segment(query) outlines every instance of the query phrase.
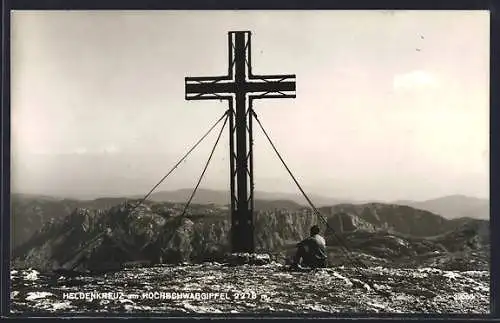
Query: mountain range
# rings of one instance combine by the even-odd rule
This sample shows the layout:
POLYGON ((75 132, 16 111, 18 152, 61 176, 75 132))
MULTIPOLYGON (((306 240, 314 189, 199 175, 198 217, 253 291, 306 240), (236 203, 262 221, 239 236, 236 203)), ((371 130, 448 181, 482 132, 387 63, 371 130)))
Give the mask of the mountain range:
POLYGON ((449 219, 460 218, 465 217, 481 219, 490 219, 490 206, 489 200, 461 195, 452 195, 424 201, 397 201, 393 204, 406 205, 420 209, 429 211, 443 216, 449 219))
MULTIPOLYGON (((91 200, 81 200, 30 194, 12 194, 11 203, 12 224, 11 233, 12 248, 26 241, 46 222, 60 219, 65 217, 77 208, 102 209, 107 209, 130 199, 139 199, 143 197, 141 196, 99 198, 91 200)), ((455 219, 468 218, 489 220, 489 201, 460 195, 454 195, 430 200, 417 202, 413 201, 398 201, 389 204, 409 206, 413 208, 427 211, 442 216, 447 219, 455 219)), ((278 209, 293 211, 297 211, 306 207, 305 199, 298 194, 284 193, 278 193, 255 191, 255 211, 272 211, 278 209)), ((211 204, 224 206, 229 204, 229 195, 227 191, 204 189, 199 189, 193 200, 193 204, 211 204)), ((162 191, 154 193, 149 197, 148 201, 157 203, 168 202, 184 204, 193 191, 185 189, 171 191, 162 191)), ((367 202, 333 199, 318 195, 311 195, 310 198, 317 207, 347 204, 359 205, 367 202)))
MULTIPOLYGON (((405 205, 424 210, 441 215, 448 219, 452 219, 466 217, 480 219, 489 219, 489 200, 461 195, 452 195, 421 201, 402 200, 394 201, 389 201, 390 204, 405 205)), ((293 206, 298 207, 307 205, 306 199, 300 194, 259 191, 255 191, 255 200, 266 200, 281 201, 289 207, 293 206)), ((203 204, 213 203, 219 205, 225 205, 229 204, 230 197, 228 191, 205 189, 199 189, 196 194, 193 200, 194 203, 203 204)), ((181 190, 163 191, 154 193, 150 196, 150 200, 158 202, 166 202, 166 201, 179 203, 186 202, 193 190, 188 189, 179 189, 181 190)), ((325 196, 314 194, 308 196, 317 207, 347 203, 350 204, 358 204, 374 202, 387 203, 387 201, 366 200, 360 201, 346 199, 330 198, 325 196)), ((277 206, 281 203, 275 203, 277 206)))
MULTIPOLYGON (((149 201, 136 207, 137 201, 126 200, 105 208, 105 202, 115 203, 115 200, 100 199, 96 204, 104 207, 78 207, 65 216, 61 211, 58 218, 51 217, 55 211, 67 209, 74 201, 65 200, 57 202, 59 206, 53 202, 34 205, 38 215, 44 215, 46 221, 35 229, 33 234, 18 242, 12 251, 12 259, 15 266, 38 268, 42 270, 58 269, 71 270, 80 266, 80 270, 100 271, 120 267, 124 264, 141 262, 150 264, 211 261, 222 261, 230 248, 230 236, 231 224, 228 207, 211 204, 193 204, 187 213, 183 213, 184 203, 158 202, 149 201)), ((382 264, 412 266, 426 266, 437 263, 441 268, 460 268, 470 270, 489 267, 489 221, 466 218, 449 220, 430 212, 400 205, 377 203, 341 204, 321 207, 320 212, 328 223, 328 227, 306 206, 295 210, 271 208, 255 211, 254 219, 256 251, 273 254, 279 259, 286 261, 293 255, 295 244, 309 235, 309 227, 318 223, 327 241, 329 258, 339 265, 351 261, 343 256, 341 245, 348 245, 351 251, 372 264, 382 264)), ((18 212, 12 227, 16 233, 26 215, 18 212)))

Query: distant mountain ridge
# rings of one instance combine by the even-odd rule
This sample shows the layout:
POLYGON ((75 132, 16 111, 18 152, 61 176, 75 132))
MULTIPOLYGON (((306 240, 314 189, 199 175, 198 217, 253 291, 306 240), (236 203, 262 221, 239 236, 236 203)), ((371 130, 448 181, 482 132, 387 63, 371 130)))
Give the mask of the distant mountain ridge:
MULTIPOLYGON (((465 217, 479 219, 489 219, 489 200, 481 198, 471 197, 463 195, 451 195, 422 201, 403 200, 389 201, 390 204, 404 205, 419 209, 425 210, 443 216, 448 219, 455 219, 465 217)), ((265 192, 267 191, 255 191, 256 206, 265 204, 267 209, 271 205, 266 201, 276 201, 273 203, 277 208, 289 206, 293 209, 308 205, 304 197, 299 193, 265 192)), ((126 199, 140 199, 144 197, 143 195, 125 195, 125 197, 104 197, 93 199, 83 199, 56 197, 42 195, 14 193, 13 198, 45 200, 54 202, 62 200, 81 201, 87 201, 92 204, 99 200, 107 207, 111 201, 118 203, 126 199)), ((202 204, 230 205, 230 200, 229 191, 213 189, 199 188, 194 196, 193 203, 202 204)), ((193 189, 177 189, 179 190, 161 191, 154 193, 147 199, 156 202, 164 202, 185 203, 189 198, 193 189)), ((340 204, 385 203, 388 201, 368 200, 357 200, 332 198, 322 195, 310 194, 309 197, 317 207, 328 206, 340 204)))
POLYGON ((424 210, 441 215, 448 219, 455 219, 465 217, 479 219, 490 219, 490 205, 489 200, 461 195, 451 195, 424 201, 397 201, 393 204, 405 205, 424 210))
MULTIPOLYGON (((229 250, 230 222, 228 208, 206 204, 193 206, 188 213, 181 217, 184 207, 182 203, 160 202, 147 202, 135 209, 136 201, 126 200, 109 208, 78 207, 69 214, 50 221, 39 227, 34 235, 12 251, 13 260, 19 265, 48 270, 55 268, 71 269, 83 264, 90 270, 102 270, 102 265, 111 260, 119 264, 137 261, 145 261, 149 263, 167 263, 213 261, 222 257, 229 250)), ((336 233, 342 235, 353 250, 363 253, 370 259, 377 258, 376 263, 392 263, 400 261, 414 261, 417 257, 444 256, 445 262, 457 252, 468 268, 477 269, 477 264, 470 264, 469 258, 480 252, 482 267, 487 266, 489 239, 489 222, 482 220, 448 220, 436 214, 406 206, 377 203, 367 203, 362 205, 342 204, 321 208, 321 212, 336 233)), ((308 236, 311 225, 318 224, 325 235, 332 261, 342 260, 342 253, 338 248, 337 237, 332 234, 310 209, 303 207, 294 211, 281 209, 255 211, 255 236, 256 250, 278 254, 282 257, 292 250, 297 242, 308 236)), ((47 219, 56 210, 52 205, 42 203, 34 206, 47 219), (51 207, 44 213, 44 207, 51 207)), ((68 206, 69 200, 62 200, 60 210, 68 206)), ((100 206, 104 202, 116 203, 116 200, 97 201, 100 206)))
MULTIPOLYGON (((198 189, 192 202, 200 204, 209 204, 226 205, 230 203, 230 195, 229 191, 210 189, 198 189)), ((150 200, 158 202, 172 202, 179 203, 187 201, 192 192, 192 189, 177 189, 179 190, 163 191, 156 192, 150 195, 150 200)), ((306 205, 307 203, 304 197, 300 194, 276 192, 257 191, 254 192, 256 200, 288 200, 294 202, 299 205, 306 205)), ((331 198, 319 195, 311 194, 310 197, 313 201, 313 202, 319 206, 343 203, 351 203, 355 201, 345 199, 339 199, 331 198)))
MULTIPOLYGON (((489 219, 489 200, 461 195, 452 195, 423 201, 399 200, 390 204, 404 205, 419 209, 425 210, 442 216, 448 219, 453 219, 465 217, 480 219, 489 219)), ((230 203, 229 191, 206 189, 199 189, 194 198, 193 203, 206 204, 212 203, 220 205, 226 205, 230 203)), ((305 199, 301 194, 258 191, 255 191, 255 200, 287 200, 295 203, 298 205, 308 206, 305 199)), ((181 189, 170 191, 162 191, 152 194, 150 198, 152 201, 161 202, 169 201, 178 203, 185 202, 193 191, 189 189, 181 189)), ((345 199, 330 198, 325 196, 313 194, 309 195, 313 203, 318 207, 340 204, 359 204, 373 202, 388 203, 383 201, 360 201, 345 199)))

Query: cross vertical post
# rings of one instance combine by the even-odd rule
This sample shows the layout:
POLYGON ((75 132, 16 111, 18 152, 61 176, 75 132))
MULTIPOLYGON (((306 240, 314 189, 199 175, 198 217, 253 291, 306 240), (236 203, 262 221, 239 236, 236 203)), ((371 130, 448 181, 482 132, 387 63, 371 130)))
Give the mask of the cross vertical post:
POLYGON ((231 246, 233 252, 255 252, 253 215, 254 201, 253 160, 253 137, 252 128, 253 100, 267 98, 295 98, 295 75, 253 75, 251 67, 251 31, 230 31, 228 35, 229 66, 227 75, 215 77, 185 77, 186 100, 208 100, 213 99, 229 101, 229 127, 231 211, 231 246))

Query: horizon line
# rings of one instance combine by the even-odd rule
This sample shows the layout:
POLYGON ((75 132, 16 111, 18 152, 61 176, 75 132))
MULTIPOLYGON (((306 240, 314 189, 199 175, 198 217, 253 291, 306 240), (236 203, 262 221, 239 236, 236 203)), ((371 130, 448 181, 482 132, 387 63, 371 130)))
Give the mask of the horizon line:
MULTIPOLYGON (((140 193, 118 193, 114 194, 86 193, 62 194, 58 193, 50 193, 11 191, 10 195, 26 195, 43 196, 53 198, 84 200, 91 200, 107 198, 140 198, 146 194, 140 193)), ((400 198, 392 199, 365 199, 341 197, 334 197, 326 195, 309 192, 309 194, 324 199, 331 199, 333 203, 336 200, 361 203, 372 202, 391 203, 405 201, 412 202, 423 202, 445 198, 454 197, 474 198, 484 200, 490 200, 490 197, 467 195, 469 194, 455 193, 442 195, 435 197, 423 199, 400 198)), ((302 196, 299 192, 273 191, 255 190, 256 193, 279 194, 302 196)), ((184 191, 192 191, 192 188, 180 188, 176 189, 155 191, 149 196, 160 193, 184 191)), ((205 190, 203 191, 226 192, 226 189, 201 187, 196 191, 205 190)), ((229 189, 227 189, 227 193, 230 194, 229 189)))

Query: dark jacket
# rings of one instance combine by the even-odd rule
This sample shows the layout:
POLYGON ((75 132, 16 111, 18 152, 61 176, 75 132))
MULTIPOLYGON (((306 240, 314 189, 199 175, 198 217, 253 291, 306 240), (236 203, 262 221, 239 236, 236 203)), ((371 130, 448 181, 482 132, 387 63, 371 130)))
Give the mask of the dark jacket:
POLYGON ((302 258, 302 263, 304 266, 317 267, 322 267, 326 266, 326 262, 327 256, 325 239, 317 233, 316 235, 309 237, 297 244, 298 250, 298 257, 302 258))

